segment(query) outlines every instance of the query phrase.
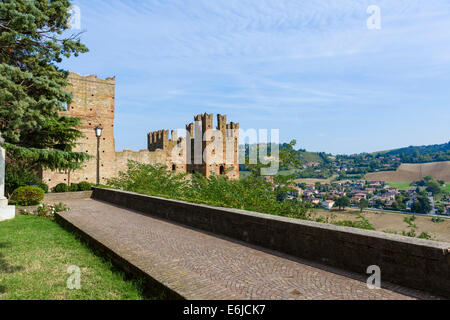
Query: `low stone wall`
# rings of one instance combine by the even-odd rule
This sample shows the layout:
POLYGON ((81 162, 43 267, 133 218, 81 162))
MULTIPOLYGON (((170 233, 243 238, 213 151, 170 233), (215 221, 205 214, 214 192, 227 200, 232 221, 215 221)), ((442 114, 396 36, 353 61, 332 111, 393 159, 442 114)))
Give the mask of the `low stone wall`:
POLYGON ((276 216, 241 210, 222 208, 142 195, 136 193, 107 189, 94 188, 93 198, 122 206, 189 226, 271 249, 297 257, 319 262, 346 270, 364 274, 370 265, 378 265, 381 270, 381 280, 432 293, 450 298, 450 243, 437 242, 371 231, 357 229, 276 216))
POLYGON ((86 199, 91 197, 93 191, 89 189, 89 191, 65 192, 57 193, 46 193, 44 196, 44 202, 50 202, 67 200, 76 199, 86 199))

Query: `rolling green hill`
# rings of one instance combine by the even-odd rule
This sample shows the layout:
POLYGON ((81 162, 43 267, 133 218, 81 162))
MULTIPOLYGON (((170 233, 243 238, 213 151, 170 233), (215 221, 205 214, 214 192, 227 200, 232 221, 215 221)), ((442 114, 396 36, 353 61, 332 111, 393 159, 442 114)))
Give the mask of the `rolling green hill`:
POLYGON ((316 152, 301 151, 297 151, 299 158, 302 162, 303 163, 314 162, 318 162, 322 163, 323 161, 322 157, 316 152))
POLYGON ((373 155, 382 156, 395 156, 400 158, 402 163, 422 163, 431 162, 450 161, 450 142, 447 143, 423 146, 413 146, 385 151, 373 153, 373 155))
MULTIPOLYGON (((372 178, 378 177, 388 178, 384 175, 394 175, 389 179, 384 180, 397 181, 411 181, 412 177, 419 177, 422 172, 429 171, 447 181, 448 168, 444 165, 437 163, 441 163, 450 161, 450 141, 448 143, 424 146, 412 146, 396 149, 371 153, 364 153, 352 155, 338 155, 334 156, 323 152, 311 152, 301 149, 293 151, 301 162, 302 166, 294 170, 299 178, 317 178, 326 179, 336 175, 341 179, 363 178, 366 174, 372 178), (431 163, 436 165, 419 166, 417 170, 412 169, 405 164, 426 164, 431 163)), ((241 152, 248 156, 251 151, 255 151, 259 148, 266 148, 266 146, 254 144, 255 145, 240 146, 241 152)), ((246 171, 245 166, 241 165, 239 170, 246 171)), ((279 147, 283 148, 288 145, 280 143, 279 147)))

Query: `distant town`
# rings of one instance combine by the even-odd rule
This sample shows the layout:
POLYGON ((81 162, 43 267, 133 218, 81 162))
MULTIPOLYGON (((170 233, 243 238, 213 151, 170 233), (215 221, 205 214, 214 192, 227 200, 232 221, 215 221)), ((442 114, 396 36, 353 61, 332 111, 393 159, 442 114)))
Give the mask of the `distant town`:
POLYGON ((327 183, 315 182, 317 183, 300 183, 289 186, 290 192, 286 195, 286 199, 300 198, 311 203, 315 207, 330 210, 337 207, 352 207, 364 209, 369 208, 381 210, 403 211, 408 213, 450 215, 450 199, 447 193, 444 191, 447 186, 444 181, 436 181, 429 177, 425 177, 423 180, 412 183, 409 187, 404 187, 400 189, 384 181, 350 180, 344 180, 327 183))

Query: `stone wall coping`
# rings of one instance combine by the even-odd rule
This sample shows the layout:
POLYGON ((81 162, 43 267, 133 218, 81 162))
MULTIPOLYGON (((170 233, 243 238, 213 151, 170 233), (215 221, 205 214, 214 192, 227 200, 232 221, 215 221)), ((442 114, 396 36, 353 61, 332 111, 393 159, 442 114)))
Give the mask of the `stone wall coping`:
POLYGON ((90 198, 92 194, 93 190, 87 190, 89 191, 84 191, 66 192, 62 192, 58 193, 54 192, 49 193, 45 193, 43 201, 51 201, 69 199, 77 199, 90 198))

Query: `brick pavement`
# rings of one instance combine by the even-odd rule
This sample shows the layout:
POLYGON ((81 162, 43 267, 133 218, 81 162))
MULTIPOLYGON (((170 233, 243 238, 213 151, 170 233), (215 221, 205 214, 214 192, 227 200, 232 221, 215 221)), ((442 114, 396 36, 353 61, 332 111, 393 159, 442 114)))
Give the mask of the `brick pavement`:
POLYGON ((62 217, 161 283, 175 291, 186 299, 277 299, 290 300, 299 299, 303 300, 312 299, 432 299, 433 297, 421 292, 390 284, 383 283, 383 289, 375 290, 368 290, 363 276, 315 263, 205 232, 183 226, 93 199, 64 201, 72 210, 61 214, 62 217))

